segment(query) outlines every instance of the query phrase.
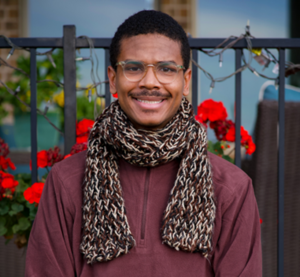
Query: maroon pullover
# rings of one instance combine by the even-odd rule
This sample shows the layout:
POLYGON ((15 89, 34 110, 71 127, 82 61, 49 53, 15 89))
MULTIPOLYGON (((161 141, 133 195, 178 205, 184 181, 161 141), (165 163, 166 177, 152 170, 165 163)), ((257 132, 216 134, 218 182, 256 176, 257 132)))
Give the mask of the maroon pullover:
POLYGON ((178 251, 162 243, 160 231, 163 213, 167 205, 169 194, 173 186, 179 166, 179 161, 175 160, 166 164, 151 168, 134 166, 121 159, 119 162, 120 178, 129 225, 137 245, 127 254, 108 262, 87 264, 79 250, 81 239, 82 211, 82 185, 84 176, 86 151, 65 159, 53 167, 47 179, 32 230, 27 251, 26 272, 25 277, 67 277, 118 276, 127 277, 168 276, 237 277, 262 277, 262 264, 259 215, 251 181, 245 173, 230 163, 212 154, 209 155, 212 166, 214 187, 217 205, 213 239, 213 251, 207 260, 201 254, 178 251))

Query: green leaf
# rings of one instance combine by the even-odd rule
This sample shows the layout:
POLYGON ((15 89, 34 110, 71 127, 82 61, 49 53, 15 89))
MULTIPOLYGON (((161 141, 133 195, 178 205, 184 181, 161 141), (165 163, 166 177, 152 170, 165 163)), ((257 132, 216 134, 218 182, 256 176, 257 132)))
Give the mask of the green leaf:
POLYGON ((31 222, 32 221, 35 219, 38 208, 38 207, 35 206, 35 204, 31 204, 28 202, 27 201, 25 205, 29 210, 29 214, 28 218, 31 222))
POLYGON ((4 217, 0 217, 0 236, 2 236, 6 234, 7 230, 6 226, 5 228, 6 219, 4 217))
POLYGON ((24 231, 28 229, 31 225, 30 221, 26 218, 22 217, 24 218, 20 218, 18 221, 19 223, 18 225, 20 230, 24 230, 24 231))
POLYGON ((7 228, 3 226, 0 226, 0 236, 2 236, 6 234, 7 230, 7 228))
POLYGON ((0 217, 0 227, 3 226, 5 226, 6 220, 4 217, 0 217))
POLYGON ((8 205, 4 206, 0 206, 0 215, 4 215, 8 213, 9 209, 8 205))
POLYGON ((12 230, 15 235, 20 229, 19 225, 17 224, 16 224, 12 226, 12 230))
POLYGON ((16 188, 16 192, 19 193, 23 194, 23 193, 27 188, 31 186, 31 176, 27 174, 23 173, 22 173, 15 175, 15 179, 19 182, 19 184, 16 188))
POLYGON ((11 209, 12 207, 12 210, 16 212, 20 212, 24 210, 24 206, 20 204, 16 203, 13 203, 15 204, 12 204, 11 209))
POLYGON ((232 163, 234 163, 234 160, 227 155, 222 155, 222 159, 223 158, 228 161, 232 163))
POLYGON ((19 212, 14 211, 10 211, 7 213, 11 216, 12 216, 18 213, 19 212))
POLYGON ((210 141, 208 141, 208 145, 207 148, 208 146, 208 151, 213 153, 214 152, 213 143, 210 141))

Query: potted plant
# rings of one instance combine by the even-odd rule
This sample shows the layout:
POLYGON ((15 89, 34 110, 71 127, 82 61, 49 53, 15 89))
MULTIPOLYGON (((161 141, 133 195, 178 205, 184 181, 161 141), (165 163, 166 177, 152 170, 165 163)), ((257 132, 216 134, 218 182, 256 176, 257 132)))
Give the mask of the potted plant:
MULTIPOLYGON (((27 245, 33 222, 35 218, 45 181, 49 171, 54 164, 70 156, 87 149, 87 141, 89 133, 93 125, 94 120, 84 119, 77 123, 76 129, 77 137, 77 142, 72 148, 70 154, 64 156, 60 154, 60 150, 57 146, 52 149, 39 151, 37 155, 37 164, 38 168, 47 168, 47 173, 38 180, 39 181, 31 185, 31 175, 27 173, 20 173, 15 175, 8 173, 8 169, 15 170, 16 168, 8 156, 9 154, 9 146, 4 140, 0 138, 0 236, 4 236, 7 242, 14 238, 14 241, 18 248, 21 248, 27 245)), ((30 169, 31 167, 31 160, 30 162, 30 169)))
MULTIPOLYGON (((210 127, 214 132, 217 139, 217 142, 214 143, 210 141, 208 143, 208 151, 216 154, 233 163, 234 161, 234 151, 235 131, 235 123, 231 120, 227 119, 228 116, 227 111, 222 102, 218 102, 211 99, 209 99, 202 102, 198 107, 197 114, 195 117, 196 120, 203 124, 206 128, 210 127)), ((256 147, 251 137, 247 131, 241 125, 241 145, 245 150, 246 154, 251 155, 255 151, 256 147)))

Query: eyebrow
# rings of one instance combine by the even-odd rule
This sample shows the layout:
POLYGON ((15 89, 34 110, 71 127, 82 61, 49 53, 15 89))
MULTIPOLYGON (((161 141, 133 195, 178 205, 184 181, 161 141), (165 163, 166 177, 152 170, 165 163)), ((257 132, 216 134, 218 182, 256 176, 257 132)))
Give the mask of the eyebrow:
MULTIPOLYGON (((171 62, 172 63, 177 64, 174 60, 171 60, 167 61, 158 61, 155 63, 167 63, 171 62)), ((126 59, 125 62, 129 61, 140 62, 145 63, 145 62, 138 60, 130 59, 126 59)))
POLYGON ((175 63, 176 65, 176 62, 172 60, 168 61, 159 61, 156 63, 167 63, 165 62, 175 63))

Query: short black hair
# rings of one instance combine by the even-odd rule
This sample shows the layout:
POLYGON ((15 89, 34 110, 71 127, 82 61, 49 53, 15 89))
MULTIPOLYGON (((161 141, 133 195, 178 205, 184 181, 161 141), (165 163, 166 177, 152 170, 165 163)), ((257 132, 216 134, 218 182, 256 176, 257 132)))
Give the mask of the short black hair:
POLYGON ((190 48, 187 36, 185 32, 181 26, 170 16, 166 14, 159 11, 151 10, 143 10, 131 16, 124 21, 118 28, 112 40, 110 47, 110 60, 112 67, 116 70, 117 59, 120 53, 121 43, 122 39, 128 38, 142 34, 160 34, 165 36, 175 41, 180 42, 181 46, 181 53, 183 61, 183 65, 185 69, 189 68, 190 56, 190 48))

